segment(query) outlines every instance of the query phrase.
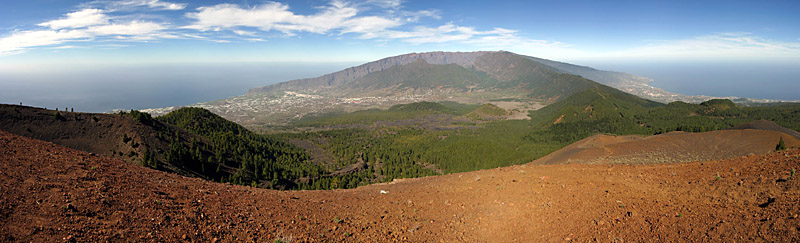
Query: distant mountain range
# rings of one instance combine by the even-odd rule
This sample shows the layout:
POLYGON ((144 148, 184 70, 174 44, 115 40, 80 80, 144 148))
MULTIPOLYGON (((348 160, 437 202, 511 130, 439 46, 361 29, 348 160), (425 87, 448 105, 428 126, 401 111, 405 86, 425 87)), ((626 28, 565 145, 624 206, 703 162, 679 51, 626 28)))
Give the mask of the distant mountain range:
MULTIPOLYGON (((612 87, 645 99, 666 103, 677 101, 696 103, 720 97, 690 96, 672 93, 650 86, 651 79, 625 73, 599 70, 592 68, 500 51, 492 52, 440 52, 414 53, 386 58, 315 78, 299 79, 251 89, 244 95, 221 100, 190 105, 208 109, 226 118, 251 128, 285 124, 308 115, 375 108, 387 108, 392 105, 422 101, 451 101, 476 104, 501 101, 519 102, 518 107, 534 107, 552 103, 598 85, 612 87)), ((772 100, 761 100, 733 97, 721 97, 730 99, 741 105, 755 103, 776 102, 772 100)), ((179 107, 170 107, 143 110, 156 116, 164 114, 179 107)))

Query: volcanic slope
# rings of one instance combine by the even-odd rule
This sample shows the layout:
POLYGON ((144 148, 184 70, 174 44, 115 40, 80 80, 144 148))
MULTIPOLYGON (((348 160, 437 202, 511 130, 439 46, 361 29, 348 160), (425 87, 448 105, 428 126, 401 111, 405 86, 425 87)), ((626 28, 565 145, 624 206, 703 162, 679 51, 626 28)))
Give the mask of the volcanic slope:
MULTIPOLYGON (((465 53, 431 53, 432 56, 438 54, 444 57, 456 55, 468 55, 467 61, 461 62, 444 60, 440 63, 425 61, 432 58, 424 54, 407 56, 404 60, 412 62, 395 65, 359 75, 354 74, 341 79, 326 80, 325 76, 314 79, 295 80, 250 90, 248 93, 260 93, 274 91, 292 91, 351 96, 389 96, 401 94, 425 94, 433 92, 449 95, 462 95, 473 92, 492 93, 500 93, 498 97, 504 94, 519 97, 530 97, 544 100, 563 98, 591 87, 598 83, 574 75, 561 73, 555 69, 520 55, 508 52, 465 53)), ((362 66, 371 66, 371 62, 362 66)))
MULTIPOLYGON (((192 140, 202 141, 201 137, 187 132, 182 129, 155 121, 147 114, 137 112, 122 114, 104 114, 60 111, 24 106, 0 104, 0 129, 20 135, 52 142, 68 147, 116 158, 135 163, 142 163, 146 157, 153 155, 153 161, 165 161, 165 152, 169 150, 170 140, 176 138, 183 143, 187 144, 192 140)), ((157 167, 185 175, 199 175, 191 171, 183 169, 167 163, 160 163, 157 167)))
POLYGON ((751 129, 753 127, 778 128, 785 131, 792 132, 793 130, 783 128, 770 121, 760 120, 738 126, 733 129, 696 133, 674 132, 646 137, 632 135, 626 136, 616 136, 601 134, 588 137, 532 162, 536 164, 587 163, 591 164, 604 163, 620 163, 629 164, 652 163, 670 163, 732 158, 752 154, 764 154, 775 150, 779 140, 783 139, 787 147, 795 147, 800 146, 800 141, 797 137, 781 132, 771 130, 751 129))
POLYGON ((156 119, 151 118, 148 114, 135 111, 118 114, 99 114, 75 112, 62 112, 45 109, 13 105, 0 105, 0 129, 24 136, 53 142, 57 144, 98 154, 109 156, 179 174, 219 181, 273 188, 297 188, 301 177, 318 178, 324 171, 318 166, 307 162, 307 155, 302 149, 280 139, 255 134, 206 110, 195 108, 183 108, 156 119))
MULTIPOLYGON (((251 129, 285 124, 308 115, 320 114, 343 111, 347 112, 377 108, 385 109, 393 105, 423 101, 451 101, 470 104, 483 104, 490 101, 508 99, 519 100, 526 105, 549 103, 568 97, 583 90, 601 85, 591 80, 556 69, 524 56, 502 51, 494 52, 452 53, 448 52, 415 53, 383 59, 315 78, 293 80, 248 90, 247 94, 227 99, 192 105, 204 108, 251 129)), ((143 110, 157 116, 170 112, 172 108, 143 110)))
POLYGON ((365 186, 349 190, 317 191, 276 191, 215 183, 153 170, 116 159, 96 155, 0 131, 0 213, 0 241, 6 242, 165 241, 233 242, 250 241, 325 241, 380 242, 408 241, 475 242, 611 241, 720 241, 729 242, 776 241, 787 242, 800 240, 800 182, 793 173, 800 164, 800 150, 796 149, 724 160, 675 164, 643 165, 523 165, 365 186))

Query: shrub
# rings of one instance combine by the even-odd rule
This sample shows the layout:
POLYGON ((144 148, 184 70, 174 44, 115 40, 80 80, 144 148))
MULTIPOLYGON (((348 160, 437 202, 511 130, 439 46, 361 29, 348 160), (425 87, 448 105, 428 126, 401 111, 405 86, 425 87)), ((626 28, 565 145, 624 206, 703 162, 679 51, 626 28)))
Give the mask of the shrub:
POLYGON ((776 144, 776 149, 777 151, 786 150, 786 146, 783 139, 782 138, 781 136, 780 139, 777 145, 776 144))
POLYGON ((65 120, 65 117, 60 114, 60 112, 56 112, 54 115, 54 117, 56 120, 60 120, 61 121, 65 120))

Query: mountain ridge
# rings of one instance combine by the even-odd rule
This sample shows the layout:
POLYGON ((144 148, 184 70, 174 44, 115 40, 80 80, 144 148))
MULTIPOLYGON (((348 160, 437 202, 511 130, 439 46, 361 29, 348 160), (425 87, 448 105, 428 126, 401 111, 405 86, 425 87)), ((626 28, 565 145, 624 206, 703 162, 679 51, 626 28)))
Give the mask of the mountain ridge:
MULTIPOLYGON (((413 53, 385 58, 314 78, 297 79, 251 89, 245 95, 191 105, 204 108, 251 129, 269 129, 276 126, 283 126, 309 115, 375 109, 386 109, 392 105, 425 101, 452 101, 467 104, 481 104, 498 100, 513 100, 512 104, 504 108, 526 112, 571 96, 599 83, 645 99, 666 103, 677 100, 693 103, 699 103, 715 97, 701 96, 688 96, 671 93, 648 85, 651 79, 625 73, 599 70, 593 68, 501 51, 482 51, 478 52, 433 52, 413 53), (492 81, 482 77, 487 75, 492 81)), ((157 116, 162 115, 181 106, 141 110, 157 116)), ((759 100, 739 98, 733 100, 739 104, 748 105, 759 100)))
POLYGON ((332 86, 341 84, 358 79, 374 72, 379 72, 394 66, 409 64, 421 59, 431 64, 455 64, 466 67, 473 63, 477 57, 487 53, 491 53, 490 51, 468 52, 443 52, 432 52, 412 53, 389 57, 352 67, 336 72, 324 75, 314 78, 297 79, 270 85, 258 87, 248 90, 246 94, 260 93, 283 89, 289 89, 312 85, 325 86, 332 86), (456 53, 460 55, 450 55, 456 53))

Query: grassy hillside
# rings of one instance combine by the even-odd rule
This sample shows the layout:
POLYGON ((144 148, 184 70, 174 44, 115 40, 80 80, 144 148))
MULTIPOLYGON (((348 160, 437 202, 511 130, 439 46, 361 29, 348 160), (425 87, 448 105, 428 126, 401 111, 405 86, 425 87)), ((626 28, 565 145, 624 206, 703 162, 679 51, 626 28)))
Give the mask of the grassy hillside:
POLYGON ((631 134, 652 135, 674 131, 701 132, 730 128, 736 125, 762 119, 773 121, 782 126, 796 130, 800 128, 800 105, 795 104, 767 107, 739 107, 729 100, 712 100, 698 104, 690 104, 682 102, 675 102, 665 105, 649 101, 606 87, 600 87, 587 90, 566 99, 530 113, 535 130, 528 134, 527 138, 533 141, 550 141, 568 144, 594 134, 603 133, 620 135, 631 134))
POLYGON ((495 105, 491 104, 484 104, 466 115, 467 117, 478 120, 490 120, 502 118, 510 113, 509 112, 495 105))

